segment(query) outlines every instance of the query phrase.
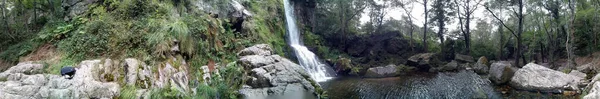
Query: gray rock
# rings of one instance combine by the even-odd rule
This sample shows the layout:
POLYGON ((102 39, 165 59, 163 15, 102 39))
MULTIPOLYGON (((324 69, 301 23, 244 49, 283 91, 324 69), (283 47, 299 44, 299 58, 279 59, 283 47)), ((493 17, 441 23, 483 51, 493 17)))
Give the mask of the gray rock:
POLYGON ((242 63, 240 64, 246 68, 255 68, 265 66, 269 64, 272 64, 276 62, 272 57, 267 57, 259 55, 248 55, 250 56, 241 57, 238 61, 242 63))
POLYGON ((10 68, 3 72, 4 73, 8 74, 13 73, 18 73, 29 74, 33 74, 42 73, 43 71, 44 66, 43 64, 39 64, 29 61, 31 62, 26 62, 18 63, 17 65, 10 68))
MULTIPOLYGON (((78 66, 79 67, 78 72, 74 75, 73 79, 66 79, 57 75, 41 74, 35 74, 31 75, 20 73, 13 73, 14 71, 3 72, 3 74, 8 74, 10 79, 9 81, 4 82, 0 82, 0 95, 3 98, 20 98, 18 99, 27 98, 49 98, 56 99, 89 98, 113 98, 118 96, 120 91, 119 85, 113 82, 103 83, 94 79, 94 74, 99 72, 92 72, 97 70, 93 67, 99 66, 100 60, 82 61, 78 66)), ((18 65, 13 68, 24 68, 31 67, 30 65, 18 65)), ((34 73, 36 72, 31 72, 27 71, 30 73, 34 73)))
POLYGON ((62 6, 66 12, 67 15, 65 15, 65 20, 70 20, 74 17, 82 14, 86 11, 88 10, 90 4, 97 2, 99 0, 65 0, 62 4, 62 6))
MULTIPOLYGON (((247 48, 242 51, 250 51, 254 54, 238 54, 241 55, 246 55, 240 58, 238 63, 243 66, 247 67, 245 71, 248 71, 250 76, 249 79, 244 86, 239 92, 243 98, 251 99, 280 98, 291 97, 300 99, 309 98, 316 98, 315 88, 319 85, 312 85, 310 81, 313 81, 303 68, 300 65, 296 64, 289 60, 284 58, 277 55, 273 55, 265 54, 258 55, 254 52, 270 52, 270 48, 258 48, 264 45, 262 44, 247 48), (305 93, 308 93, 308 95, 301 95, 305 93), (302 97, 307 96, 309 97, 302 97)), ((246 52, 239 52, 242 53, 248 53, 246 52)))
POLYGON ((489 70, 490 70, 490 68, 487 64, 487 58, 483 57, 481 57, 472 67, 473 70, 478 74, 488 74, 489 70))
POLYGON ((581 78, 585 78, 587 75, 587 74, 580 72, 577 70, 573 70, 568 74, 571 75, 576 76, 581 78))
POLYGON ((454 71, 460 69, 458 62, 453 60, 453 62, 452 60, 449 64, 448 62, 447 64, 440 67, 436 67, 438 68, 435 70, 440 71, 454 71))
POLYGON ((271 47, 267 44, 260 44, 250 47, 246 48, 242 50, 238 53, 238 56, 244 56, 253 55, 268 56, 273 54, 273 51, 271 47))
POLYGON ((125 62, 124 66, 126 69, 126 73, 125 71, 126 75, 126 84, 129 85, 135 85, 136 82, 138 78, 137 79, 138 75, 137 77, 138 71, 139 66, 140 68, 140 63, 137 59, 129 58, 124 60, 126 61, 125 62))
POLYGON ((587 95, 584 96, 583 99, 600 99, 600 83, 596 83, 598 82, 592 84, 594 85, 591 86, 589 91, 587 95))
POLYGON ((386 66, 380 67, 376 67, 370 68, 368 69, 365 75, 365 77, 372 78, 390 77, 397 76, 399 74, 397 70, 398 70, 397 66, 395 65, 388 65, 386 66))
POLYGON ((597 71, 595 67, 594 68, 593 63, 590 63, 586 64, 579 66, 576 68, 577 70, 582 72, 585 73, 592 73, 597 71))
POLYGON ((455 60, 462 62, 467 62, 471 63, 475 62, 473 57, 468 55, 456 54, 455 55, 455 60))
POLYGON ((415 55, 414 55, 409 58, 407 62, 407 65, 412 66, 416 66, 419 70, 424 71, 431 71, 430 69, 434 68, 438 66, 439 66, 440 62, 435 53, 423 53, 415 55))
POLYGON ((489 72, 490 77, 489 78, 492 83, 497 84, 502 84, 506 83, 513 77, 515 72, 518 70, 517 68, 512 66, 509 62, 505 61, 501 61, 492 64, 490 69, 489 72))
POLYGON ((571 75, 566 74, 562 72, 553 70, 540 65, 535 64, 533 63, 529 63, 522 68, 517 71, 511 79, 510 84, 513 88, 524 90, 550 91, 561 90, 578 90, 578 85, 583 78, 571 75))

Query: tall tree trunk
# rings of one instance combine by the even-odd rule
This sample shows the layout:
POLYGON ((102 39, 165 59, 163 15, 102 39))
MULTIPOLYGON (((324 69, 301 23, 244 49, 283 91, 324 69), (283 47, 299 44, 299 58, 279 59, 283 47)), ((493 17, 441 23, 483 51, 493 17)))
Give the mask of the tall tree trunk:
POLYGON ((522 54, 521 55, 522 46, 521 42, 522 43, 521 39, 522 41, 522 35, 521 37, 523 30, 523 0, 519 0, 518 3, 519 3, 518 7, 519 5, 518 21, 519 19, 518 25, 517 38, 516 36, 517 40, 517 45, 515 61, 516 66, 521 67, 522 67, 519 60, 522 54))
POLYGON ((424 18, 425 22, 423 24, 423 47, 425 52, 428 52, 427 39, 427 30, 428 30, 427 26, 428 20, 427 21, 428 17, 427 11, 428 13, 427 4, 427 0, 423 0, 424 2, 424 10, 425 16, 424 18))
POLYGON ((504 41, 504 34, 503 36, 504 31, 504 27, 499 27, 498 33, 500 38, 499 43, 500 43, 498 47, 499 47, 498 54, 498 60, 502 60, 503 59, 503 55, 504 41))
POLYGON ((10 38, 14 40, 15 39, 13 35, 12 37, 12 32, 8 23, 6 16, 6 10, 4 9, 8 8, 6 6, 6 0, 3 0, 2 9, 2 14, 5 28, 6 32, 6 33, 10 38))
MULTIPOLYGON (((471 36, 470 33, 470 27, 471 13, 470 15, 468 11, 466 15, 465 30, 465 38, 466 54, 469 55, 470 55, 471 48, 470 50, 471 43, 470 36, 471 36)), ((467 9, 466 9, 467 11, 469 10, 467 9)))
POLYGON ((569 21, 570 21, 569 26, 569 33, 567 37, 566 48, 568 56, 568 68, 573 69, 574 69, 576 65, 575 61, 574 48, 573 50, 574 35, 575 30, 574 29, 575 13, 575 9, 574 0, 569 0, 569 8, 571 13, 571 17, 569 21))

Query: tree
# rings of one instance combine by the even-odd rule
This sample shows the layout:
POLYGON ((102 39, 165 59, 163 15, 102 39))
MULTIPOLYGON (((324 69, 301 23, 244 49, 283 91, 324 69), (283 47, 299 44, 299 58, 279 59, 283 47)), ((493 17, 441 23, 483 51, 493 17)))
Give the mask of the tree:
MULTIPOLYGON (((446 30, 445 25, 446 27, 446 23, 450 21, 449 18, 450 16, 454 15, 452 11, 450 10, 453 10, 453 3, 448 0, 435 0, 433 5, 432 12, 431 14, 433 15, 431 19, 433 24, 437 26, 438 30, 437 35, 443 46, 444 42, 444 33, 446 30)), ((442 46, 441 48, 443 48, 442 46)))
POLYGON ((402 11, 406 14, 407 24, 408 22, 410 26, 409 30, 410 40, 409 44, 411 48, 412 51, 414 47, 413 42, 414 38, 413 40, 413 34, 415 26, 413 23, 413 17, 411 13, 412 13, 412 7, 410 8, 406 6, 409 5, 412 3, 412 0, 395 0, 397 1, 393 3, 397 6, 399 6, 404 10, 402 11))
MULTIPOLYGON (((523 32, 523 18, 524 20, 523 11, 523 0, 518 0, 516 1, 511 3, 512 6, 517 6, 518 11, 512 10, 518 20, 518 27, 517 31, 515 31, 506 25, 506 23, 500 19, 488 6, 490 5, 486 5, 486 10, 492 14, 495 19, 499 21, 502 25, 503 26, 509 30, 517 40, 516 39, 517 44, 515 52, 515 65, 518 65, 516 66, 521 67, 520 63, 520 59, 523 55, 521 52, 523 46, 522 45, 522 38, 521 36, 523 32)), ((524 59, 523 58, 523 63, 526 63, 524 59)))
POLYGON ((423 47, 426 53, 428 49, 427 42, 427 33, 428 27, 427 29, 428 20, 427 22, 428 18, 428 15, 427 0, 423 0, 424 11, 425 16, 424 19, 425 22, 423 24, 423 47))
POLYGON ((381 32, 381 29, 384 22, 384 17, 385 17, 387 13, 386 9, 389 5, 389 0, 380 0, 381 4, 373 0, 370 0, 369 2, 370 6, 369 8, 371 9, 369 13, 369 15, 371 19, 371 28, 372 26, 374 30, 369 32, 373 33, 377 33, 381 32))
POLYGON ((476 1, 468 0, 454 0, 454 1, 457 5, 457 11, 458 11, 457 15, 459 20, 460 30, 463 36, 463 39, 465 43, 466 50, 466 54, 470 54, 470 48, 471 44, 470 39, 471 32, 470 27, 471 20, 473 19, 473 14, 478 8, 483 0, 474 0, 476 1), (463 23, 463 19, 465 20, 463 23), (462 11, 461 9, 462 7, 462 11))
POLYGON ((568 57, 568 62, 567 67, 571 69, 574 69, 576 65, 574 57, 575 57, 573 50, 574 32, 575 32, 574 28, 575 16, 575 7, 574 0, 569 0, 569 7, 571 14, 569 22, 569 35, 567 37, 566 46, 568 57))

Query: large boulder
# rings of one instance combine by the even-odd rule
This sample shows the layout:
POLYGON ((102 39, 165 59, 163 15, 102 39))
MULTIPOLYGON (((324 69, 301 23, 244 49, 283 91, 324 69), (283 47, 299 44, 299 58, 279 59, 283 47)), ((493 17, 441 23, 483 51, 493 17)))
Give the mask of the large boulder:
POLYGON ((488 74, 490 66, 489 68, 488 64, 488 61, 486 57, 485 56, 481 56, 483 57, 480 57, 478 61, 472 66, 472 68, 476 73, 481 74, 488 74))
POLYGON ((507 61, 501 61, 492 64, 490 69, 489 72, 490 77, 489 78, 493 84, 504 84, 508 82, 513 76, 514 74, 518 69, 519 68, 514 67, 507 61))
POLYGON ((594 83, 591 88, 587 95, 584 96, 583 99, 600 99, 600 83, 594 83))
MULTIPOLYGON (((66 79, 58 75, 46 74, 24 74, 25 72, 6 71, 0 74, 8 75, 7 80, 8 81, 0 82, 0 97, 10 99, 35 98, 42 98, 63 99, 86 98, 114 98, 119 96, 120 89, 118 84, 114 82, 101 82, 94 78, 95 73, 98 73, 94 67, 100 66, 101 60, 88 60, 80 63, 77 67, 77 71, 72 79, 66 79)), ((17 65, 12 68, 27 68, 29 65, 17 65)))
MULTIPOLYGON (((248 72, 250 76, 243 88, 238 91, 244 98, 257 99, 272 98, 295 97, 299 99, 312 98, 316 98, 317 92, 316 94, 315 89, 320 87, 310 78, 310 76, 300 65, 296 64, 289 60, 278 55, 268 55, 257 53, 253 53, 249 54, 243 54, 246 56, 239 56, 241 57, 238 61, 239 64, 246 67, 246 71, 248 72)), ((257 51, 261 52, 272 53, 270 50, 258 49, 257 51)), ((251 48, 257 47, 261 45, 250 47, 251 48)), ((249 50, 249 48, 242 50, 249 50)))
POLYGON ((399 74, 398 69, 396 65, 386 65, 388 66, 377 67, 369 68, 364 76, 366 77, 373 78, 390 77, 397 76, 399 74))
POLYGON ((510 85, 515 88, 523 90, 541 91, 545 91, 568 90, 578 90, 578 85, 583 78, 563 73, 564 72, 557 71, 547 68, 543 66, 532 63, 529 63, 515 73, 510 82, 510 85))
POLYGON ((418 68, 419 70, 424 71, 430 71, 434 70, 432 68, 439 66, 440 62, 437 56, 437 54, 433 53, 423 53, 415 55, 414 55, 408 58, 407 65, 412 66, 414 66, 418 68))

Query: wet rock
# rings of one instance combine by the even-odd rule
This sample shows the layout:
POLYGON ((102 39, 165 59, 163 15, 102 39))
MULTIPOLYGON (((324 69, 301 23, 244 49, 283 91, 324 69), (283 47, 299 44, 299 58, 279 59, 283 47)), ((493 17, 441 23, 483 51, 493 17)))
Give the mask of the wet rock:
POLYGON ((510 84, 512 87, 523 90, 544 91, 567 90, 578 90, 578 85, 583 78, 571 75, 566 74, 562 72, 553 70, 540 65, 535 64, 533 63, 529 63, 522 68, 517 71, 511 79, 510 84))
POLYGON ((435 53, 421 53, 423 54, 419 54, 411 56, 408 60, 407 65, 412 66, 414 66, 418 68, 419 70, 424 71, 430 71, 431 68, 435 68, 435 67, 439 66, 440 62, 435 53))
POLYGON ((352 63, 352 60, 351 60, 347 58, 343 58, 342 57, 338 58, 334 65, 333 66, 335 70, 338 74, 348 74, 350 73, 353 66, 351 63, 352 63))
POLYGON ((490 81, 495 84, 504 84, 508 82, 513 77, 515 72, 518 70, 517 68, 512 66, 508 61, 501 61, 492 64, 490 70, 489 69, 490 78, 489 76, 490 81))
POLYGON ((447 64, 436 68, 436 71, 455 71, 459 69, 460 69, 458 62, 453 60, 453 62, 452 60, 449 64, 448 62, 447 64))
MULTIPOLYGON (((249 72, 250 78, 239 92, 243 98, 258 99, 270 98, 295 97, 299 97, 300 99, 309 98, 316 98, 315 87, 319 85, 313 86, 310 81, 313 81, 300 65, 296 64, 289 60, 284 58, 277 55, 247 55, 242 57, 238 60, 240 64, 250 68, 244 68, 249 72), (248 59, 253 58, 255 59, 248 59)), ((260 52, 270 52, 267 50, 260 50, 260 52)), ((249 50, 248 48, 243 50, 249 50)), ((257 46, 253 46, 252 48, 257 46)))
POLYGON ((390 77, 397 76, 399 74, 398 69, 396 65, 386 65, 388 66, 377 67, 369 68, 364 76, 369 78, 373 78, 390 77))
POLYGON ((471 63, 475 62, 473 57, 468 55, 456 54, 455 55, 455 60, 465 63, 466 62, 471 63))
POLYGON ((580 72, 576 70, 572 70, 569 74, 570 75, 576 76, 581 78, 585 78, 587 75, 584 73, 580 72))
POLYGON ((472 66, 472 68, 476 73, 481 74, 488 74, 489 70, 488 62, 487 58, 483 56, 484 57, 480 57, 478 61, 472 66))

